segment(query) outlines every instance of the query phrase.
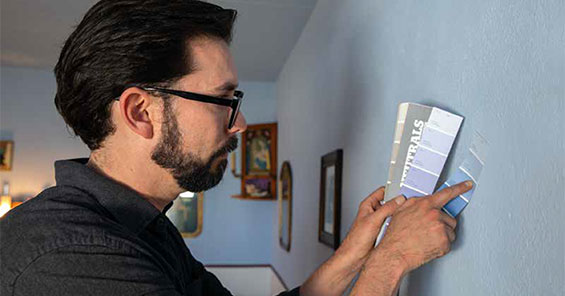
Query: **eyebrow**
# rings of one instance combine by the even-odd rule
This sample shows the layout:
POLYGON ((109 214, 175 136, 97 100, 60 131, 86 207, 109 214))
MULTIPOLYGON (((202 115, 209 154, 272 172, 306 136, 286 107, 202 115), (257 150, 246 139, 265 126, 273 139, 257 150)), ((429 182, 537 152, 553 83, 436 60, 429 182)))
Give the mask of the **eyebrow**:
POLYGON ((231 82, 225 82, 225 83, 216 88, 216 90, 223 91, 232 91, 236 89, 239 85, 239 84, 231 82))

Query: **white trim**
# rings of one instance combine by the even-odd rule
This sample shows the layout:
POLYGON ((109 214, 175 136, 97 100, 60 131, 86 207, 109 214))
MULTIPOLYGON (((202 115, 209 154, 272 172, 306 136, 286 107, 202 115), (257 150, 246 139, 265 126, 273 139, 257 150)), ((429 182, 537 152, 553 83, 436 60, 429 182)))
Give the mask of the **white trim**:
POLYGON ((430 194, 418 189, 405 184, 401 185, 410 189, 419 193, 421 193, 425 195, 429 195, 430 194))
POLYGON ((484 163, 476 153, 477 152, 473 151, 470 147, 469 149, 470 153, 479 161, 482 166, 484 166, 484 163))
POLYGON ((473 176, 465 169, 461 166, 458 168, 460 169, 475 182, 476 185, 477 183, 477 182, 473 176))
POLYGON ((445 205, 443 208, 442 206, 442 210, 452 218, 456 218, 452 216, 450 212, 449 214, 449 211, 445 209, 445 205))
POLYGON ((452 137, 455 138, 456 136, 456 135, 451 134, 438 128, 432 126, 428 124, 427 126, 426 124, 426 127, 439 132, 452 137))
POLYGON ((459 197, 463 200, 468 204, 469 202, 469 200, 462 195, 457 196, 459 197))
POLYGON ((420 167, 413 164, 410 166, 413 167, 425 172, 434 176, 439 177, 439 175, 426 169, 420 167))
POLYGON ((420 143, 419 148, 422 148, 429 151, 442 156, 447 158, 447 155, 433 149, 428 147, 424 146, 420 143))

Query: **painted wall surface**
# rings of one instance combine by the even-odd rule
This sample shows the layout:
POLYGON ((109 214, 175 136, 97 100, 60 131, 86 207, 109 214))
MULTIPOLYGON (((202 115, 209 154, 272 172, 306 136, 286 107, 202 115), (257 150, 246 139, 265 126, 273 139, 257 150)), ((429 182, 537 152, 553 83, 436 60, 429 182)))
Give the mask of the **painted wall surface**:
MULTIPOLYGON (((54 160, 89 156, 89 151, 79 138, 74 138, 55 108, 53 101, 56 88, 55 80, 52 71, 9 67, 1 67, 0 112, 0 135, 2 140, 10 139, 15 141, 14 167, 11 172, 0 172, 0 182, 10 182, 11 193, 14 197, 25 196, 34 196, 44 188, 55 184, 53 165, 54 160)), ((231 199, 230 195, 240 193, 240 182, 227 172, 223 181, 216 187, 205 193, 203 231, 199 237, 186 240, 195 257, 207 264, 247 263, 262 264, 270 262, 273 220, 272 215, 276 202, 254 202, 231 199)), ((240 88, 246 92, 242 109, 249 123, 271 122, 276 120, 274 83, 242 82, 240 88)))
POLYGON ((54 101, 56 86, 54 75, 51 71, 26 68, 7 67, 1 66, 0 71, 0 136, 2 140, 14 140, 14 147, 13 170, 8 172, 0 172, 1 183, 10 182, 10 194, 16 198, 26 198, 33 197, 45 188, 55 185, 53 164, 55 160, 68 158, 87 157, 89 153, 88 148, 82 143, 80 139, 73 136, 72 131, 67 129, 64 121, 55 108, 54 101))
POLYGON ((489 155, 473 200, 459 219, 458 238, 451 253, 411 274, 402 286, 402 295, 564 295, 564 165, 563 117, 565 96, 565 5, 562 0, 516 1, 410 0, 388 1, 361 0, 353 1, 320 0, 277 81, 277 115, 279 123, 279 164, 285 160, 291 160, 294 183, 292 243, 290 254, 279 248, 277 237, 273 238, 273 264, 289 287, 301 284, 314 269, 332 254, 332 250, 317 241, 320 165, 322 155, 338 148, 344 148, 342 207, 342 240, 351 225, 362 199, 386 180, 398 103, 408 101, 429 104, 461 114, 466 118, 447 171, 452 172, 465 153, 474 130, 480 132, 490 143, 489 155))

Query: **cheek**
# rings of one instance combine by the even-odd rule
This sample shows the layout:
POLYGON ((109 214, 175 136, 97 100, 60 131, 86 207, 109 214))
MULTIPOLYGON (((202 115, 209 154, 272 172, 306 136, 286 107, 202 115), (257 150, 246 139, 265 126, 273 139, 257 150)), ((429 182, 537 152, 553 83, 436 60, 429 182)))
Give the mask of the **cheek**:
POLYGON ((185 116, 179 116, 178 120, 179 126, 179 130, 183 138, 185 151, 195 154, 202 158, 209 158, 223 143, 226 137, 226 131, 225 126, 228 124, 223 122, 226 120, 218 110, 214 110, 211 108, 206 110, 198 110, 202 112, 194 112, 185 116))

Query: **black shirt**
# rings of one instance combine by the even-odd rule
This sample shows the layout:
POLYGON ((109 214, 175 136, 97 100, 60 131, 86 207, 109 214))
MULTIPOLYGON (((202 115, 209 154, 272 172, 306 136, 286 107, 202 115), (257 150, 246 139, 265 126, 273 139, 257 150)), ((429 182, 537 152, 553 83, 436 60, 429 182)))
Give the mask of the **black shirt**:
MULTIPOLYGON (((193 257, 177 229, 164 214, 171 204, 162 213, 133 190, 99 174, 85 165, 87 159, 59 161, 55 163, 56 185, 7 213, 0 221, 0 247, 1 295, 232 295, 213 274, 207 271, 202 264, 193 257)), ((296 289, 284 295, 299 295, 296 289)))

